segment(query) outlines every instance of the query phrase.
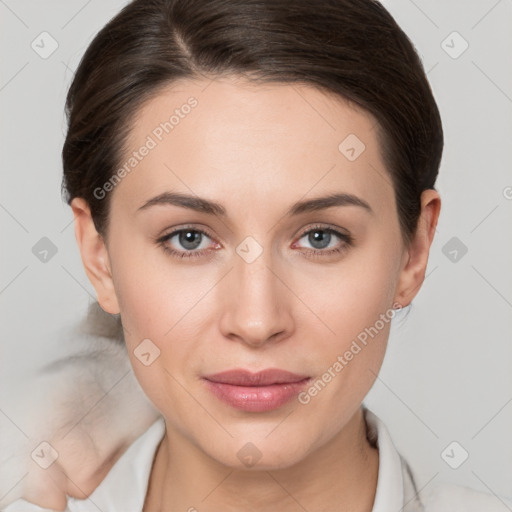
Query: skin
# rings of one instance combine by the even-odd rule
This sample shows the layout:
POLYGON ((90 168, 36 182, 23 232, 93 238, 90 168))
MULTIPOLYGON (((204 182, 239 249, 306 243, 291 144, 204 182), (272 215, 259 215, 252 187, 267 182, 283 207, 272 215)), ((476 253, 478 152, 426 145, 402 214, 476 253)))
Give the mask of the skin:
MULTIPOLYGON (((372 510, 378 474, 378 452, 366 439, 361 403, 375 381, 383 360, 389 334, 389 322, 307 405, 294 400, 273 411, 259 413, 239 411, 218 400, 206 389, 202 376, 237 367, 255 371, 276 367, 318 379, 348 349, 355 338, 397 303, 407 307, 422 285, 440 208, 440 198, 436 190, 423 191, 418 229, 408 246, 402 240, 393 189, 381 156, 375 118, 345 101, 304 84, 252 84, 239 77, 177 81, 141 107, 129 138, 127 154, 140 147, 156 127, 193 95, 199 103, 111 192, 110 228, 105 241, 95 230, 86 201, 74 198, 75 232, 85 269, 104 311, 121 314, 132 368, 145 393, 166 419, 166 432, 154 460, 144 510, 283 510, 372 510), (155 239, 183 227, 207 230, 211 235, 202 238, 199 258, 181 259, 167 254, 155 239), (226 218, 173 205, 158 205, 137 211, 147 200, 167 190, 214 200, 226 209, 226 218), (372 211, 351 204, 290 216, 284 215, 294 202, 341 192, 353 194, 369 204, 372 211), (306 235, 319 224, 353 236, 351 246, 335 235, 324 249, 306 235), (349 161, 337 147, 350 134, 355 134, 367 147, 355 161, 349 161), (149 367, 139 361, 133 351, 147 337, 161 352, 149 367), (249 264, 235 250, 248 235, 254 238, 264 251, 249 264), (249 441, 263 454, 255 465, 247 468, 236 454, 249 441), (339 254, 321 253, 342 246, 339 254), (317 258, 307 254, 316 249, 317 258)), ((181 253, 187 251, 176 235, 165 243, 181 253)))

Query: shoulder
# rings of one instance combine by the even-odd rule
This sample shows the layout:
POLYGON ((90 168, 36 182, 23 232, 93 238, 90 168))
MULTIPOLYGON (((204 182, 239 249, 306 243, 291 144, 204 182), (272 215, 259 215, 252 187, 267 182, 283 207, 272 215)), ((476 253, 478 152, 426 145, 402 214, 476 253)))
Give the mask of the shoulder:
MULTIPOLYGON (((22 498, 20 498, 15 501, 11 503, 5 508, 0 509, 3 512, 55 512, 56 509, 51 509, 42 507, 37 505, 22 498)), ((70 512, 68 508, 67 508, 61 512, 70 512)))
POLYGON ((94 510, 114 512, 141 511, 146 495, 152 465, 156 450, 165 433, 165 421, 162 416, 158 416, 151 426, 140 436, 134 441, 115 463, 106 476, 88 497, 82 499, 68 496, 62 505, 65 509, 45 508, 23 498, 18 499, 12 502, 5 508, 0 508, 1 512, 54 512, 58 509, 62 512, 91 512, 91 503, 94 503, 94 510))
POLYGON ((471 488, 451 483, 438 483, 427 492, 422 493, 422 500, 425 506, 425 512, 504 512, 511 509, 512 505, 512 499, 475 490, 471 488))

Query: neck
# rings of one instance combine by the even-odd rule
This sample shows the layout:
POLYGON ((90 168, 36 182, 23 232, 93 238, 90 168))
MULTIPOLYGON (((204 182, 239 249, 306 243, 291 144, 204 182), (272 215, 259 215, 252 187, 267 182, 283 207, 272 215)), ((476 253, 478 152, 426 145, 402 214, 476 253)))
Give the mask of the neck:
POLYGON ((366 437, 366 427, 360 407, 343 429, 326 443, 295 465, 283 469, 255 471, 234 469, 221 464, 209 457, 177 432, 167 431, 156 453, 143 512, 172 511, 196 511, 206 512, 222 510, 226 512, 245 510, 257 510, 263 512, 279 510, 284 512, 300 510, 327 510, 371 512, 374 503, 378 474, 379 459, 378 450, 369 443, 366 437))

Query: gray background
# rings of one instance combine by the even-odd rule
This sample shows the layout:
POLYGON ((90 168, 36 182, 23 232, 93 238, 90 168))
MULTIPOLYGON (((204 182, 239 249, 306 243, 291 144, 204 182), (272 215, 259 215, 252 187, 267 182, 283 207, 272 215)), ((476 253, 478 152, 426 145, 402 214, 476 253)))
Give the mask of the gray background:
MULTIPOLYGON (((445 150, 437 187, 444 202, 428 266, 427 278, 406 319, 395 322, 383 368, 365 403, 385 421, 398 448, 410 462, 422 486, 434 480, 450 481, 512 497, 512 173, 511 169, 512 123, 512 0, 486 0, 472 1, 388 0, 383 2, 413 41, 421 55, 441 111, 445 130, 445 150), (460 463, 464 448, 470 456, 456 470, 449 466, 460 463), (448 448, 449 458, 444 451, 454 440, 459 444, 448 448)), ((28 1, 0 0, 2 66, 0 79, 1 131, 1 162, 0 217, 1 235, 0 302, 2 354, 0 400, 0 424, 22 427, 22 411, 30 406, 30 390, 37 387, 36 370, 44 363, 73 350, 62 330, 80 319, 95 296, 82 265, 73 230, 71 209, 60 199, 61 149, 65 131, 64 104, 66 91, 81 55, 97 31, 124 5, 125 1, 28 1), (32 251, 43 236, 49 238, 58 251, 43 263, 32 251), (52 39, 39 35, 46 30, 59 46, 48 58, 42 58, 31 46, 45 37, 44 51, 51 49, 52 39)))

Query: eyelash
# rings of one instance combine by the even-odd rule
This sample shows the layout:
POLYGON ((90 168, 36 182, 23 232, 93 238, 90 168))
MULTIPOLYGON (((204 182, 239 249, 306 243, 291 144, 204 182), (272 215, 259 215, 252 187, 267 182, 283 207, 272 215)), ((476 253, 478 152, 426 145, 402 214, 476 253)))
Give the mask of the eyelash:
MULTIPOLYGON (((311 232, 320 231, 333 234, 343 241, 342 246, 330 250, 308 249, 305 251, 308 256, 313 258, 331 256, 340 253, 353 245, 354 240, 352 236, 348 234, 340 232, 332 228, 322 225, 316 225, 302 232, 298 238, 299 240, 311 232)), ((176 235, 182 232, 191 231, 201 234, 213 239, 213 236, 205 230, 186 226, 181 228, 163 236, 156 240, 157 244, 167 253, 176 258, 180 259, 201 257, 203 253, 208 249, 188 251, 179 251, 172 249, 165 243, 176 235)))

